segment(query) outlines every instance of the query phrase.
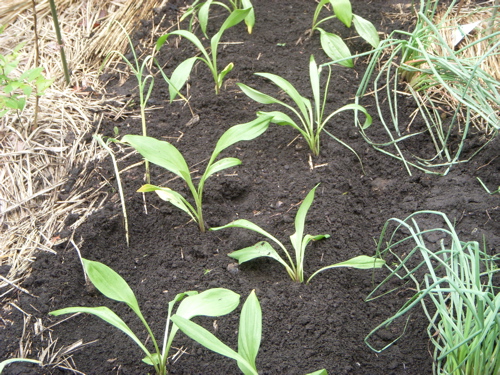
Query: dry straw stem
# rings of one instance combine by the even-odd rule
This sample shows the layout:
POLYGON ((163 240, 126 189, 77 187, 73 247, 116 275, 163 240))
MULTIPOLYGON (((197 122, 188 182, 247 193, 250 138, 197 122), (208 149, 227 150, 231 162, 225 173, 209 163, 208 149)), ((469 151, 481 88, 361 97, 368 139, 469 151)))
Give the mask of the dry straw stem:
MULTIPOLYGON (((112 118, 120 110, 107 104, 103 88, 98 78, 98 71, 106 53, 113 50, 124 50, 128 44, 121 29, 112 25, 118 20, 131 34, 141 18, 147 18, 153 8, 161 5, 162 0, 123 0, 109 1, 91 0, 83 2, 78 0, 62 0, 56 2, 68 60, 72 71, 72 88, 65 85, 58 47, 47 0, 42 0, 37 3, 38 28, 40 59, 46 77, 55 79, 54 83, 39 100, 38 127, 33 130, 34 98, 29 98, 26 108, 20 113, 10 113, 0 119, 0 271, 0 301, 14 297, 16 292, 26 292, 20 284, 29 274, 32 264, 38 250, 53 252, 53 246, 60 241, 59 234, 65 227, 65 219, 70 214, 76 214, 79 219, 69 227, 73 229, 82 223, 89 214, 100 207, 110 189, 103 185, 97 189, 90 188, 89 180, 94 179, 99 172, 92 164, 107 156, 92 139, 93 124, 98 123, 103 113, 112 118), (70 180, 68 176, 73 170, 74 174, 75 180, 70 180)), ((7 23, 7 28, 0 36, 0 53, 5 54, 21 42, 26 43, 19 70, 34 68, 35 58, 32 5, 31 1, 0 0, 0 23, 7 23)))

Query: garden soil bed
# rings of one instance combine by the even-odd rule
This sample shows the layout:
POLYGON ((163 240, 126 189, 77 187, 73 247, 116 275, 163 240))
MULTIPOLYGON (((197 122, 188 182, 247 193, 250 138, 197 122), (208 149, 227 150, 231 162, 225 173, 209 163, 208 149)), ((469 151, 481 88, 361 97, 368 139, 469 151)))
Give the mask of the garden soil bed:
MULTIPOLYGON (((236 229, 202 233, 186 216, 151 193, 144 197, 135 191, 143 184, 144 166, 139 165, 122 172, 130 229, 130 247, 126 245, 124 228, 112 165, 108 159, 82 167, 82 173, 92 173, 95 188, 106 179, 109 198, 103 208, 91 215, 74 235, 83 257, 105 263, 122 275, 137 295, 142 311, 161 340, 168 302, 179 292, 219 287, 230 289, 242 295, 242 301, 255 288, 263 310, 263 338, 257 362, 261 374, 305 374, 325 367, 330 374, 428 374, 432 373, 431 349, 424 316, 417 308, 409 319, 405 334, 395 345, 377 355, 362 340, 378 324, 398 310, 411 295, 411 290, 369 302, 363 300, 373 288, 372 278, 380 282, 387 274, 387 270, 367 271, 340 268, 319 274, 308 286, 293 282, 278 263, 267 258, 236 267, 226 254, 264 239, 255 233, 236 229)), ((369 147, 354 127, 352 113, 345 112, 332 119, 327 129, 354 148, 362 157, 365 174, 353 153, 324 134, 320 156, 312 159, 305 143, 292 128, 273 125, 257 140, 236 144, 223 152, 223 156, 239 157, 243 164, 207 180, 204 207, 207 226, 220 226, 238 218, 250 219, 287 244, 298 205, 313 186, 320 183, 307 219, 307 234, 330 233, 331 238, 314 243, 307 247, 305 269, 308 275, 318 268, 362 254, 373 255, 384 222, 392 217, 403 218, 418 210, 440 210, 449 216, 463 240, 487 241, 488 251, 498 252, 500 216, 498 196, 487 194, 475 178, 480 177, 491 188, 498 186, 498 141, 494 141, 472 161, 456 166, 444 177, 413 170, 411 177, 400 162, 369 147)), ((280 95, 275 87, 252 73, 263 72, 278 74, 292 82, 301 93, 310 96, 308 61, 312 53, 321 64, 327 60, 320 48, 318 35, 304 40, 304 32, 309 28, 316 3, 309 0, 254 0, 257 22, 253 35, 248 35, 243 24, 226 31, 220 53, 220 67, 232 62, 236 64, 219 96, 214 95, 213 80, 206 67, 198 64, 190 79, 190 104, 200 120, 190 126, 191 113, 181 100, 169 105, 167 87, 158 75, 149 105, 158 108, 148 111, 148 135, 171 141, 184 155, 195 177, 201 174, 218 138, 229 126, 254 120, 257 110, 269 110, 244 96, 235 84, 240 81, 273 95, 280 95)), ((152 368, 141 363, 142 353, 128 337, 93 316, 81 315, 57 324, 62 319, 48 316, 49 311, 70 306, 110 306, 145 340, 146 333, 132 312, 122 305, 110 301, 86 285, 76 250, 68 241, 54 248, 57 254, 40 253, 33 265, 33 272, 23 285, 33 296, 21 292, 14 300, 18 309, 5 305, 0 324, 0 358, 5 359, 18 350, 24 319, 20 309, 30 315, 23 341, 32 343, 28 357, 36 358, 49 341, 57 339, 56 348, 81 340, 92 343, 72 354, 76 369, 87 374, 149 374, 152 368), (32 331, 36 320, 46 329, 42 333, 32 331)), ((211 352, 179 333, 173 345, 186 352, 169 367, 172 374, 239 374, 236 362, 211 352)), ((396 1, 352 1, 354 12, 373 22, 382 32, 411 27, 407 17, 388 16, 399 12, 396 1)), ((327 106, 330 111, 351 102, 367 62, 359 59, 354 69, 335 67, 327 106)), ((239 309, 225 317, 197 320, 234 349, 237 345, 239 309)), ((115 126, 123 134, 141 134, 137 107, 125 108, 134 115, 115 119, 105 115, 98 133, 113 137, 115 126)), ((170 69, 195 53, 188 42, 164 46, 157 58, 170 69)), ((138 103, 135 78, 119 86, 118 77, 107 74, 109 98, 121 94, 138 103)), ((187 193, 183 182, 153 165, 151 182, 187 193)), ((71 373, 65 370, 14 364, 6 369, 5 374, 71 373)), ((172 1, 156 13, 156 25, 164 15, 163 26, 176 19, 184 3, 172 1)), ((402 333, 404 321, 375 336, 375 343, 382 347, 402 333)), ((146 20, 134 40, 148 40, 152 23, 146 20)), ((361 52, 369 48, 357 37, 347 40, 352 51, 361 52)), ((217 9, 208 32, 213 33, 226 14, 217 9)), ((142 160, 136 153, 120 161, 120 170, 142 160)), ((356 35, 333 22, 330 26, 345 38, 356 35)), ((442 223, 428 218, 421 226, 432 227, 442 223)), ((130 148, 115 148, 120 158, 130 153, 130 148)), ((409 117, 414 108, 400 108, 401 115, 409 117)), ((79 218, 69 215, 67 228, 79 218)), ((428 146, 414 143, 411 147, 424 149, 428 146)), ((375 115, 375 106, 366 107, 375 115)), ((380 126, 376 116, 373 127, 380 126)))

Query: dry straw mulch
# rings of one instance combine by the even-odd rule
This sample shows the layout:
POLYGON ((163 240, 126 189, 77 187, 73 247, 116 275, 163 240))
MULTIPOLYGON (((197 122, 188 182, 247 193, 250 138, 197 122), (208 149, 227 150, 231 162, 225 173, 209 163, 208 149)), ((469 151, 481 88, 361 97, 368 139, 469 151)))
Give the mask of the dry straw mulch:
MULTIPOLYGON (((36 29, 38 33, 39 65, 45 68, 45 76, 56 80, 39 100, 38 119, 34 124, 35 101, 32 96, 22 113, 10 113, 0 119, 0 301, 4 302, 17 296, 13 292, 30 293, 22 288, 21 283, 28 275, 37 251, 52 251, 53 246, 61 240, 60 235, 69 214, 79 219, 69 227, 73 230, 92 212, 100 206, 106 196, 104 188, 93 190, 86 188, 86 183, 97 171, 87 166, 106 156, 92 138, 104 112, 110 117, 117 109, 106 104, 109 99, 98 79, 100 66, 109 52, 126 50, 128 41, 116 21, 131 35, 141 19, 152 18, 152 9, 163 6, 168 0, 116 0, 112 1, 90 0, 56 0, 59 22, 64 40, 64 48, 72 74, 69 87, 64 81, 61 61, 48 1, 36 0, 36 29)), ((0 4, 0 23, 8 26, 0 38, 0 54, 6 54, 21 42, 25 43, 20 71, 36 67, 33 0, 2 0, 0 4)))

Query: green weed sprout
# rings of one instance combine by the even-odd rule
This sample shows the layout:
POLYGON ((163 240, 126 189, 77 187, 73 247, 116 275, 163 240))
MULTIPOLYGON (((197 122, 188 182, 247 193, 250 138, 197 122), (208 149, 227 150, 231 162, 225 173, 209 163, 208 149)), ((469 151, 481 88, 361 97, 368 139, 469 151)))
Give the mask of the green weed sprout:
MULTIPOLYGON (((272 122, 279 125, 288 125, 300 132, 308 144, 312 152, 315 156, 319 155, 320 149, 320 135, 329 121, 338 113, 347 110, 362 111, 366 117, 365 123, 361 126, 364 130, 372 124, 372 119, 364 107, 357 104, 348 104, 325 116, 325 109, 327 96, 331 75, 331 69, 328 65, 329 72, 328 77, 322 98, 321 99, 320 78, 323 67, 317 65, 313 56, 311 56, 309 66, 310 79, 313 96, 313 103, 307 98, 299 94, 299 93, 291 83, 280 76, 268 73, 255 73, 257 75, 268 79, 281 89, 292 99, 296 106, 295 107, 241 83, 237 84, 243 92, 252 99, 262 104, 279 104, 293 112, 300 122, 295 122, 291 117, 284 113, 279 111, 267 112, 258 112, 259 115, 269 115, 273 116, 272 122)), ((352 148, 330 133, 327 133, 338 142, 353 152, 359 157, 352 148)))
POLYGON ((377 48, 380 42, 377 30, 371 22, 357 15, 352 13, 352 7, 349 0, 321 0, 317 6, 314 15, 310 35, 317 29, 320 33, 320 39, 321 45, 326 54, 333 60, 339 60, 338 64, 348 67, 354 67, 353 60, 348 57, 352 56, 348 47, 341 37, 335 34, 327 32, 318 26, 328 20, 336 18, 342 22, 349 29, 353 23, 358 34, 374 48, 377 48), (318 19, 322 9, 328 5, 332 6, 334 14, 322 19, 318 19))
POLYGON ((123 137, 122 141, 131 145, 147 160, 168 170, 183 179, 186 183, 194 200, 194 206, 190 203, 179 193, 167 187, 160 187, 149 184, 142 186, 138 192, 150 192, 155 191, 160 198, 172 204, 186 213, 199 225, 200 231, 205 232, 205 225, 203 217, 202 206, 203 191, 206 179, 212 175, 228 168, 241 164, 241 160, 229 157, 216 161, 219 154, 225 149, 238 142, 252 140, 259 136, 267 130, 271 116, 262 116, 248 123, 236 125, 227 130, 219 139, 207 165, 205 171, 200 179, 197 187, 193 184, 189 168, 183 156, 172 144, 149 137, 133 135, 127 135, 123 137))
POLYGON ((82 313, 88 313, 96 316, 120 330, 130 337, 141 349, 147 355, 142 361, 154 367, 156 374, 163 375, 167 374, 167 357, 178 328, 174 323, 170 329, 170 320, 175 303, 179 303, 175 314, 188 320, 199 315, 214 317, 225 315, 233 311, 239 304, 239 295, 229 290, 221 288, 210 289, 200 293, 193 291, 181 293, 168 303, 168 310, 162 350, 141 311, 134 293, 124 279, 117 273, 107 266, 99 262, 82 259, 85 271, 92 284, 103 294, 110 299, 127 304, 142 322, 154 347, 153 353, 141 342, 135 334, 120 317, 106 306, 94 307, 70 307, 50 312, 51 315, 57 316, 65 314, 82 313))
POLYGON ((480 249, 479 243, 474 241, 466 242, 461 241, 450 221, 444 213, 433 211, 419 211, 402 220, 393 218, 387 221, 379 238, 378 249, 382 256, 393 256, 396 260, 387 264, 391 274, 368 296, 368 300, 379 298, 383 286, 392 279, 396 278, 415 284, 416 292, 412 298, 405 303, 397 313, 378 326, 366 337, 365 341, 370 348, 378 352, 393 344, 393 342, 381 349, 374 348, 370 343, 370 339, 378 330, 387 326, 413 309, 417 304, 421 305, 429 321, 428 334, 434 348, 434 362, 433 369, 435 374, 466 375, 498 375, 500 371, 500 292, 493 279, 498 270, 496 259, 480 249), (445 224, 442 228, 420 229, 418 222, 424 219, 428 220, 429 216, 441 218, 445 224), (442 237, 438 250, 430 249, 426 239, 429 235, 442 237), (388 227, 393 224, 397 225, 391 233, 388 227))
POLYGON ((249 34, 251 34, 255 23, 255 15, 253 6, 250 0, 229 0, 231 7, 227 6, 224 2, 209 0, 196 0, 183 14, 180 20, 181 22, 190 16, 189 31, 193 33, 193 25, 196 18, 204 35, 207 37, 207 28, 209 16, 209 13, 211 5, 218 5, 226 9, 230 13, 235 10, 242 9, 251 9, 250 11, 244 20, 249 34))
POLYGON ((184 30, 177 30, 162 36, 157 40, 156 49, 159 50, 171 35, 177 35, 187 39, 201 52, 202 56, 197 56, 189 58, 179 64, 172 74, 169 84, 169 89, 170 101, 173 101, 188 79, 194 64, 198 60, 206 64, 212 73, 215 84, 215 92, 218 94, 222 85, 224 78, 234 67, 233 63, 228 64, 222 71, 218 72, 217 57, 217 53, 220 40, 225 30, 240 23, 250 13, 251 9, 237 9, 232 12, 225 21, 218 32, 210 39, 210 43, 211 57, 198 37, 190 31, 184 30))
MULTIPOLYGON (((153 90, 154 82, 154 76, 146 73, 150 68, 150 64, 154 56, 150 55, 146 56, 140 64, 140 62, 130 37, 126 32, 125 28, 121 24, 117 22, 122 29, 129 42, 130 49, 133 56, 133 63, 128 59, 120 51, 113 51, 108 54, 102 66, 105 66, 110 57, 114 54, 120 56, 127 65, 137 79, 139 95, 139 101, 141 116, 142 135, 147 136, 146 114, 145 114, 147 103, 153 90)), ((146 182, 150 183, 149 163, 146 160, 146 182)))
MULTIPOLYGON (((284 266, 290 277, 295 281, 300 282, 304 282, 304 272, 303 267, 306 247, 311 241, 315 241, 331 237, 327 234, 315 235, 304 235, 305 220, 308 211, 314 199, 315 191, 318 185, 316 185, 307 195, 301 204, 295 218, 295 228, 296 232, 289 237, 295 252, 295 263, 286 247, 280 241, 260 227, 245 219, 240 219, 220 227, 212 228, 209 230, 218 230, 228 228, 242 228, 254 231, 268 238, 277 244, 287 256, 285 261, 272 246, 267 241, 262 241, 250 247, 235 251, 229 254, 230 257, 236 259, 240 264, 261 257, 269 257, 277 261, 284 266)), ((383 260, 361 255, 346 261, 327 266, 320 269, 313 273, 307 280, 307 284, 319 273, 328 269, 343 267, 350 267, 360 269, 365 269, 380 268, 385 264, 383 260)))
MULTIPOLYGON (((17 111, 21 111, 25 108, 26 102, 26 98, 30 96, 33 91, 33 87, 36 87, 37 96, 43 95, 46 89, 53 83, 53 79, 46 79, 42 74, 44 67, 38 67, 24 71, 19 75, 15 74, 21 59, 20 54, 20 50, 24 47, 25 43, 20 43, 8 54, 4 55, 0 54, 0 118, 12 110, 17 111)), ((5 25, 0 28, 0 34, 4 32, 5 25)))
MULTIPOLYGON (((256 365, 256 358, 260 346, 262 333, 262 313, 259 301, 254 291, 252 291, 245 302, 242 308, 240 317, 238 335, 238 353, 222 342, 209 331, 192 321, 177 315, 172 316, 171 320, 188 336, 195 341, 209 349, 217 353, 237 361, 239 367, 243 374, 248 375, 258 375, 258 371, 256 365)), ((321 370, 308 375, 327 375, 326 370, 321 370)))

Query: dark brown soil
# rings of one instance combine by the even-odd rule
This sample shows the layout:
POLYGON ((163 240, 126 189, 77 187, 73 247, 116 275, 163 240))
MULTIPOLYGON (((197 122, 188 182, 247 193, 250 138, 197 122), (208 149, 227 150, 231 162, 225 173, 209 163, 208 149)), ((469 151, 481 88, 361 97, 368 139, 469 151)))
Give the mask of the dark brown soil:
MULTIPOLYGON (((364 299, 372 289, 372 272, 339 268, 322 273, 308 285, 294 283, 279 264, 271 260, 257 260, 235 269, 228 266, 234 261, 225 254, 263 240, 259 235, 237 229, 203 233, 182 213, 152 194, 146 195, 146 214, 142 195, 135 191, 143 184, 144 166, 137 166, 122 173, 130 226, 131 247, 126 246, 121 212, 111 163, 106 159, 97 165, 87 166, 86 173, 94 173, 96 187, 105 177, 113 184, 107 187, 110 198, 102 209, 90 216, 74 236, 85 258, 106 263, 124 277, 136 294, 143 312, 160 341, 163 333, 168 303, 178 292, 224 286, 242 295, 242 301, 255 288, 263 310, 263 339, 257 362, 261 374, 305 374, 325 367, 330 374, 430 374, 432 365, 425 318, 417 308, 411 316, 404 337, 380 355, 370 350, 362 340, 374 327, 395 312, 411 295, 411 291, 366 303, 364 299)), ((318 168, 310 169, 308 148, 292 128, 273 126, 256 140, 235 145, 222 154, 240 158, 244 164, 207 180, 204 207, 207 226, 221 226, 237 218, 250 219, 286 243, 294 230, 293 221, 299 203, 316 184, 321 182, 307 220, 307 231, 312 234, 329 233, 332 237, 308 246, 305 265, 307 275, 320 267, 363 254, 374 255, 376 240, 385 221, 392 217, 403 218, 418 210, 440 210, 448 215, 464 240, 486 240, 490 251, 498 252, 500 215, 498 196, 487 194, 475 178, 479 177, 493 189, 498 185, 498 141, 494 141, 472 161, 456 166, 446 177, 431 175, 415 170, 410 177, 400 162, 374 150, 364 142, 353 125, 352 113, 345 112, 334 118, 327 129, 354 148, 363 160, 365 174, 354 154, 324 134, 320 156, 311 160, 318 168)), ((320 63, 326 62, 317 37, 297 43, 309 27, 316 3, 303 0, 254 0, 257 22, 253 35, 248 35, 243 24, 228 30, 223 39, 226 43, 220 52, 220 67, 234 61, 235 67, 220 95, 214 95, 212 78, 205 66, 199 64, 190 79, 190 103, 200 120, 195 125, 187 126, 192 114, 180 100, 169 105, 167 87, 158 76, 149 105, 161 108, 148 112, 149 135, 173 141, 198 176, 221 134, 230 126, 254 120, 256 111, 269 109, 253 102, 240 92, 235 84, 240 81, 276 96, 278 90, 253 72, 276 73, 291 81, 302 94, 310 96, 308 61, 312 53, 320 63)), ((57 255, 41 253, 33 266, 33 273, 22 286, 38 297, 18 294, 15 308, 6 304, 1 318, 0 360, 17 353, 23 325, 21 309, 32 317, 24 336, 33 344, 28 357, 37 358, 50 339, 57 340, 56 348, 81 340, 93 343, 73 353, 75 368, 87 374, 147 374, 152 368, 141 363, 142 353, 129 338, 95 317, 83 314, 56 325, 61 319, 48 316, 49 311, 70 306, 110 306, 145 340, 146 332, 130 310, 85 287, 82 270, 74 247, 65 243, 55 248, 57 255), (48 329, 41 334, 31 331, 36 318, 48 329)), ((179 332, 173 345, 186 351, 169 369, 172 374, 239 374, 236 362, 208 351, 179 332)), ((328 105, 330 111, 350 102, 362 76, 366 61, 358 61, 354 69, 335 67, 328 105)), ((395 11, 392 1, 354 1, 353 10, 385 31, 411 27, 386 16, 395 11)), ((215 333, 212 319, 197 319, 231 347, 236 348, 239 311, 218 319, 215 333)), ((116 126, 122 134, 141 134, 138 116, 116 119, 106 118, 99 132, 111 137, 116 126)), ((194 53, 190 44, 182 40, 177 49, 173 43, 163 48, 158 59, 172 68, 194 53)), ((68 373, 63 370, 15 364, 6 369, 5 374, 68 373)), ((138 99, 134 77, 121 87, 112 79, 108 91, 138 99)), ((177 17, 182 1, 172 1, 156 17, 166 16, 166 24, 177 17)), ((385 345, 402 332, 402 327, 396 325, 376 338, 378 345, 385 345)), ((151 180, 158 185, 165 185, 173 176, 153 165, 151 180)), ((357 37, 347 40, 353 51, 361 52, 369 48, 357 37)), ((226 13, 214 11, 210 34, 217 28, 226 13)), ((121 170, 141 160, 136 154, 120 162, 121 170)), ((169 182, 169 186, 186 194, 187 189, 179 179, 169 182)), ((151 23, 146 21, 136 39, 147 38, 151 23)), ((344 37, 354 36, 335 23, 330 26, 344 37)), ((388 272, 383 269, 374 273, 379 282, 388 272)), ((131 150, 116 149, 120 158, 131 150)), ((426 144, 413 144, 414 149, 426 149, 426 144)), ((422 226, 441 225, 431 219, 422 226)), ((413 109, 401 108, 402 116, 413 109)), ((68 226, 77 218, 69 217, 68 226)))

